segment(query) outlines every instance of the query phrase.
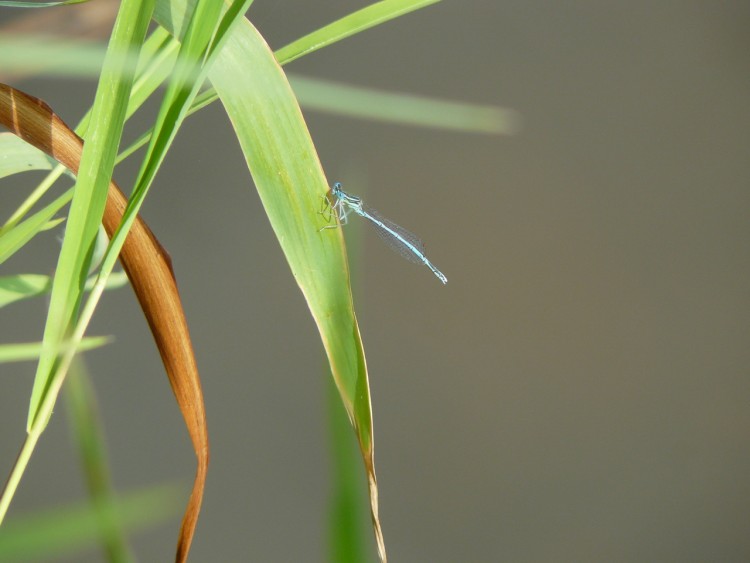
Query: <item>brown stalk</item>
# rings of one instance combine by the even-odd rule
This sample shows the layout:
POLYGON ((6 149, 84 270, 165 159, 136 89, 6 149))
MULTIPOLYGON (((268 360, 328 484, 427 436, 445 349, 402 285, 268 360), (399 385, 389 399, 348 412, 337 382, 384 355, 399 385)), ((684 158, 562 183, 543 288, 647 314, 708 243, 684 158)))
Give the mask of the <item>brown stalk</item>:
MULTIPOLYGON (((178 404, 183 415, 197 458, 197 470, 191 495, 182 522, 176 550, 176 562, 183 562, 187 559, 202 501, 209 459, 209 448, 204 404, 200 381, 189 332, 169 256, 143 220, 138 216, 129 233, 119 257, 150 327, 178 404)), ((0 122, 18 136, 55 159, 77 175, 84 142, 52 110, 45 102, 0 82, 0 122)), ((127 200, 115 182, 111 180, 103 220, 106 233, 111 237, 121 221, 127 200)))

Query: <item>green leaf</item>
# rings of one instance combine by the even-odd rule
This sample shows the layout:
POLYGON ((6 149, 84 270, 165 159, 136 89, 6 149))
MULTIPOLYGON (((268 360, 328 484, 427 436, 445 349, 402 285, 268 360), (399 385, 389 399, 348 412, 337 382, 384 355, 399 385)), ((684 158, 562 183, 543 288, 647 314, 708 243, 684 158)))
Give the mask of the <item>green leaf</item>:
POLYGON ((51 288, 51 278, 45 275, 31 274, 23 274, 19 275, 0 277, 0 307, 7 305, 14 302, 44 294, 49 292, 51 288))
MULTIPOLYGON (((72 194, 72 189, 65 193, 26 220, 0 235, 0 264, 4 262, 38 233, 51 227, 49 222, 54 214, 70 201, 72 194)), ((60 223, 58 221, 52 225, 60 223)))
POLYGON ((330 442, 330 460, 328 526, 328 539, 329 547, 326 561, 330 563, 366 562, 370 560, 366 529, 363 519, 354 516, 363 513, 366 506, 365 496, 361 486, 359 453, 351 434, 351 425, 334 382, 330 380, 326 387, 326 393, 330 442))
POLYGON ((383 0, 350 14, 291 43, 275 53, 277 60, 283 65, 312 52, 318 50, 331 44, 421 8, 437 3, 440 0, 383 0))
MULTIPOLYGON (((47 75, 56 76, 96 77, 100 74, 105 54, 105 45, 101 44, 44 35, 23 34, 0 37, 0 65, 9 72, 18 73, 22 75, 43 73, 47 75)), ((123 51, 116 55, 123 58, 130 72, 134 71, 138 58, 138 51, 131 52, 123 51)))
MULTIPOLYGON (((52 279, 50 276, 35 274, 21 274, 17 275, 0 277, 0 307, 25 299, 41 296, 49 293, 52 286, 52 279)), ((126 285, 128 281, 126 274, 122 271, 111 275, 107 282, 107 289, 115 289, 126 285)), ((95 280, 90 278, 85 285, 88 292, 93 286, 95 280)))
POLYGON ((100 410, 93 383, 82 358, 78 356, 72 365, 63 392, 70 432, 77 447, 79 460, 85 480, 90 502, 98 512, 97 521, 99 525, 99 543, 108 561, 119 562, 135 561, 135 557, 128 544, 126 531, 117 506, 117 497, 112 482, 112 474, 107 454, 106 440, 100 415, 100 410))
MULTIPOLYGON (((24 343, 4 344, 0 345, 0 363, 35 360, 41 355, 43 348, 42 342, 24 343)), ((112 337, 88 337, 83 339, 76 347, 77 351, 84 351, 91 350, 106 345, 112 341, 112 337)), ((66 349, 66 342, 61 343, 61 350, 66 349)))
MULTIPOLYGON (((340 229, 319 230, 326 223, 319 212, 328 188, 320 162, 289 83, 260 35, 250 24, 238 29, 220 55, 210 74, 211 79, 231 120, 268 217, 290 265, 294 277, 303 292, 319 328, 350 414, 356 411, 356 393, 366 375, 354 317, 349 284, 349 276, 340 229)), ((362 441, 369 446, 369 397, 366 393, 363 431, 362 441)))
MULTIPOLYGON (((95 545, 99 542, 101 527, 99 510, 90 501, 86 501, 15 518, 0 527, 0 560, 6 562, 19 562, 38 561, 45 557, 59 559, 95 545)), ((172 484, 167 484, 142 489, 121 496, 116 505, 118 516, 124 527, 131 531, 143 530, 165 521, 178 511, 184 491, 183 487, 172 484)))
POLYGON ((489 134, 513 134, 519 130, 520 116, 513 110, 496 107, 441 100, 428 97, 382 91, 298 76, 289 76, 291 84, 301 103, 307 108, 334 114, 414 126, 428 127, 489 134))
MULTIPOLYGON (((170 73, 177 55, 179 44, 163 27, 157 27, 143 45, 136 73, 136 78, 131 93, 126 114, 128 118, 133 114, 158 87, 170 73)), ((8 220, 1 230, 0 234, 16 225, 51 187, 62 174, 68 174, 73 178, 73 174, 62 165, 57 165, 53 170, 8 220)), ((118 156, 117 164, 148 141, 147 137, 118 156)), ((90 119, 90 111, 85 114, 77 130, 79 135, 85 135, 90 119)), ((44 46, 50 50, 64 50, 64 46, 54 43, 44 46)))
MULTIPOLYGON (((236 0, 219 21, 223 4, 206 0, 199 3, 191 17, 180 48, 178 63, 164 97, 136 183, 119 225, 111 235, 110 244, 103 258, 96 286, 84 308, 73 334, 78 338, 82 336, 92 316, 102 290, 101 284, 110 273, 151 184, 214 58, 236 20, 241 18, 251 0, 236 0)), ((183 561, 187 558, 202 500, 208 464, 208 440, 203 399, 188 336, 183 322, 182 330, 154 331, 175 396, 184 418, 198 462, 198 466, 191 495, 183 519, 178 538, 176 560, 183 561), (180 338, 185 345, 178 349, 172 348, 180 338)), ((167 314, 178 313, 178 322, 183 318, 175 285, 169 285, 171 306, 167 306, 167 314)), ((140 286, 142 307, 147 296, 144 291, 152 291, 154 287, 140 286)), ((144 307, 147 316, 155 312, 154 307, 144 307)), ((160 264, 169 267, 160 254, 160 264)), ((171 277, 164 281, 168 284, 173 281, 171 277)), ((152 323, 152 329, 160 323, 152 323)), ((24 447, 22 455, 29 449, 24 447)))
MULTIPOLYGON (((180 63, 174 72, 154 126, 149 134, 143 136, 135 143, 139 146, 148 140, 149 144, 127 208, 124 214, 121 227, 114 236, 105 260, 103 270, 113 265, 128 229, 134 220, 140 207, 157 172, 204 79, 208 69, 202 62, 210 55, 208 47, 213 36, 215 42, 223 41, 227 28, 243 9, 247 8, 252 0, 233 3, 233 11, 228 12, 223 24, 226 28, 220 28, 214 36, 213 31, 220 14, 220 5, 209 2, 201 2, 198 7, 203 13, 194 15, 193 21, 197 24, 187 30, 188 36, 183 39, 179 53, 180 63)), ((151 79, 150 84, 155 84, 157 80, 151 79)), ((157 78, 160 74, 156 72, 152 75, 157 78)), ((144 90, 149 89, 145 83, 144 90)))
POLYGON ((86 139, 62 247, 55 275, 44 336, 45 349, 38 366, 31 397, 27 428, 31 429, 39 414, 40 406, 50 388, 50 383, 58 353, 57 346, 71 329, 76 318, 84 282, 90 263, 91 253, 101 221, 118 146, 123 127, 133 79, 128 59, 120 54, 133 52, 143 41, 155 0, 124 0, 120 8, 109 45, 91 115, 91 124, 86 139))
POLYGON ((340 229, 319 230, 326 223, 318 212, 328 189, 321 165, 295 97, 285 76, 260 34, 249 24, 237 28, 213 67, 210 77, 231 120, 266 212, 295 278, 308 304, 321 336, 339 393, 355 429, 367 470, 371 492, 373 520, 379 547, 382 553, 382 539, 377 516, 377 494, 373 460, 372 425, 369 388, 365 359, 354 311, 349 283, 349 272, 340 229))
POLYGON ((14 0, 0 0, 0 7, 25 8, 44 8, 83 3, 90 1, 88 0, 66 0, 54 2, 38 2, 14 0))
POLYGON ((56 161, 38 149, 27 143, 14 134, 6 132, 7 133, 0 133, 0 178, 2 178, 22 172, 37 170, 49 170, 53 168, 57 165, 56 161))

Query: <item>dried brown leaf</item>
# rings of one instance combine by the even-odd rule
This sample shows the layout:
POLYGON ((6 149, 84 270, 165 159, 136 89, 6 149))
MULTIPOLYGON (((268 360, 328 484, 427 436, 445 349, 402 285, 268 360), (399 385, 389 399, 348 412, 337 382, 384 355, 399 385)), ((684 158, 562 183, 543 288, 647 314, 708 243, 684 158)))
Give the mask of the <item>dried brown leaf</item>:
MULTIPOLYGON (((187 559, 202 501, 209 459, 209 447, 204 404, 199 375, 187 324, 169 256, 140 216, 132 226, 119 257, 150 327, 174 393, 184 418, 197 458, 197 469, 191 496, 182 521, 176 552, 176 561, 182 562, 187 559)), ((21 138, 54 158, 74 173, 78 171, 83 146, 83 142, 52 110, 45 102, 4 84, 0 84, 0 122, 21 138)), ((121 221, 127 200, 115 182, 111 180, 103 222, 106 232, 111 237, 121 221)))

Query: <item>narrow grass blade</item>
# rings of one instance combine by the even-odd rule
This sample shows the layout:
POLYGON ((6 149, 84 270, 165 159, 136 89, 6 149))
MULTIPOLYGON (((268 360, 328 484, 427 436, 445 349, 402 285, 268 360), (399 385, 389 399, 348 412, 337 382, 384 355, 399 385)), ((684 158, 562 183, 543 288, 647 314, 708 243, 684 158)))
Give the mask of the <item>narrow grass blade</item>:
MULTIPOLYGON (((42 296, 47 294, 51 291, 52 285, 52 277, 38 274, 19 274, 17 275, 0 277, 0 308, 21 300, 42 296)), ((127 277, 123 272, 113 274, 108 278, 106 289, 114 289, 122 287, 127 284, 127 277)), ((85 288, 89 292, 93 287, 94 283, 94 279, 88 279, 85 288)))
MULTIPOLYGON (((0 65, 5 72, 26 75, 42 74, 59 77, 98 77, 101 72, 105 53, 105 45, 45 35, 11 35, 0 38, 0 65)), ((139 56, 139 50, 119 51, 116 56, 122 59, 124 72, 134 74, 139 56)))
POLYGON ((127 541, 123 523, 119 513, 109 465, 101 419, 98 412, 98 403, 95 392, 83 359, 77 356, 70 370, 63 394, 67 408, 70 431, 77 446, 79 457, 91 503, 97 509, 100 534, 99 542, 108 561, 117 562, 136 561, 127 541))
MULTIPOLYGON (((174 65, 179 44, 163 27, 157 27, 145 42, 141 50, 141 55, 136 71, 136 78, 130 96, 126 115, 128 118, 135 112, 166 78, 174 65)), ((61 165, 57 165, 45 179, 7 221, 0 231, 0 235, 18 223, 50 188, 61 175, 66 174, 72 175, 68 169, 61 165)), ((78 133, 82 135, 86 133, 90 118, 90 111, 85 115, 77 129, 78 133)), ((119 155, 116 162, 123 160, 124 156, 119 155)))
POLYGON ((276 58, 282 65, 341 40, 421 8, 437 3, 440 0, 382 0, 346 16, 295 41, 276 52, 276 58))
POLYGON ((0 134, 0 178, 4 178, 18 173, 35 170, 50 170, 56 166, 57 162, 39 150, 25 142, 13 134, 5 132, 0 134))
MULTIPOLYGON (((185 318, 168 255, 142 220, 137 216, 128 237, 120 240, 122 247, 120 258, 150 326, 171 381, 197 381, 197 369, 185 318)), ((57 159, 72 171, 77 172, 84 142, 56 116, 44 102, 4 85, 0 85, 0 121, 18 135, 23 135, 36 146, 57 159), (28 134, 36 129, 39 123, 49 124, 53 135, 28 134)), ((106 275, 99 275, 69 341, 73 344, 61 346, 58 368, 40 407, 40 413, 26 439, 0 499, 0 521, 4 515, 54 404, 65 374, 75 353, 75 344, 80 342, 105 286, 106 275)), ((111 237, 121 223, 127 200, 114 182, 111 182, 103 222, 107 234, 111 237)), ((208 447, 195 452, 203 469, 207 466, 208 447)), ((186 398, 195 401, 194 409, 203 409, 202 397, 188 394, 186 398)), ((190 419, 186 423, 196 425, 196 419, 190 419)), ((186 553, 182 540, 182 561, 186 553)), ((196 477, 196 484, 201 484, 201 480, 196 477)), ((194 512, 188 514, 194 521, 194 512)), ((113 263, 108 265, 108 274, 113 263)))
MULTIPOLYGON (((26 343, 4 344, 0 345, 0 363, 22 361, 37 360, 41 354, 43 347, 42 342, 26 343)), ((75 345, 75 350, 79 352, 91 350, 106 345, 112 341, 112 337, 86 337, 79 343, 75 345)), ((62 351, 66 351, 69 347, 64 341, 60 347, 62 351)))
MULTIPOLYGON (((37 561, 70 556, 97 543, 100 532, 99 511, 88 500, 24 516, 19 516, 0 527, 0 560, 7 563, 37 561)), ((145 530, 165 521, 178 512, 184 488, 170 483, 123 494, 117 499, 116 510, 124 528, 130 532, 145 530)))
POLYGON ((57 345, 73 327, 93 246, 103 214, 120 137, 122 133, 133 77, 128 68, 128 63, 120 54, 132 52, 142 43, 153 8, 153 0, 124 0, 118 13, 95 98, 89 135, 81 159, 77 181, 53 285, 44 337, 47 350, 40 359, 31 398, 27 428, 31 428, 39 415, 40 406, 48 389, 57 357, 57 345))
POLYGON ((45 8, 69 5, 88 2, 90 0, 66 0, 54 2, 39 2, 31 1, 9 0, 0 0, 0 7, 25 8, 45 8))
POLYGON ((406 125, 488 134, 514 134, 520 129, 520 115, 513 110, 492 106, 486 106, 441 100, 433 98, 352 86, 345 84, 308 78, 295 75, 290 77, 290 82, 301 103, 307 108, 334 114, 406 125))
POLYGON ((360 469, 357 448, 351 434, 351 427, 347 413, 342 404, 340 396, 334 382, 330 379, 327 388, 327 405, 331 455, 330 490, 329 501, 328 540, 329 547, 327 561, 334 563, 369 562, 369 551, 362 519, 357 516, 362 513, 366 503, 358 476, 360 469))
MULTIPOLYGON (((219 51, 235 21, 241 18, 251 0, 239 0, 233 3, 221 18, 222 5, 208 0, 198 3, 187 25, 179 53, 178 65, 168 86, 146 154, 128 205, 122 212, 122 221, 112 236, 110 246, 103 260, 100 274, 104 279, 113 268, 121 247, 124 251, 129 228, 137 218, 137 213, 160 166, 206 75, 215 55, 219 51)), ((173 301, 163 300, 148 305, 153 309, 162 309, 147 315, 153 323, 158 322, 161 329, 154 332, 176 398, 186 423, 197 458, 198 466, 189 502, 182 521, 177 547, 176 560, 181 563, 187 559, 201 505, 208 465, 209 449, 202 390, 185 320, 173 278, 168 288, 173 301), (174 327, 164 326, 164 320, 180 316, 180 322, 174 327)), ((139 294, 152 293, 155 288, 139 288, 131 276, 134 287, 139 294)), ((87 305, 81 318, 87 320, 94 310, 87 305)))
POLYGON ((51 290, 52 281, 51 276, 35 274, 20 274, 20 275, 0 277, 0 307, 22 300, 45 294, 51 290))
MULTIPOLYGON (((137 0, 122 0, 109 47, 115 55, 111 65, 106 58, 92 114, 91 142, 74 168, 79 171, 77 185, 55 277, 45 329, 44 346, 39 362, 29 409, 28 434, 0 498, 0 522, 3 520, 36 444, 50 416, 65 374, 64 363, 72 360, 74 349, 67 350, 60 356, 62 343, 72 331, 93 247, 102 218, 115 157, 123 124, 132 78, 121 66, 123 60, 116 54, 128 51, 142 42, 150 19, 151 5, 137 0)), ((0 85, 0 121, 16 134, 40 148, 56 158, 59 150, 69 160, 71 150, 80 149, 80 140, 73 135, 72 146, 51 134, 57 128, 68 129, 46 104, 5 85, 0 85)), ((82 333, 72 339, 74 345, 84 337, 82 333)))
POLYGON ((49 222, 58 211, 69 202, 72 196, 72 190, 59 197, 39 211, 24 221, 7 231, 3 232, 0 238, 0 265, 4 262, 27 243, 31 239, 40 232, 50 228, 49 222))

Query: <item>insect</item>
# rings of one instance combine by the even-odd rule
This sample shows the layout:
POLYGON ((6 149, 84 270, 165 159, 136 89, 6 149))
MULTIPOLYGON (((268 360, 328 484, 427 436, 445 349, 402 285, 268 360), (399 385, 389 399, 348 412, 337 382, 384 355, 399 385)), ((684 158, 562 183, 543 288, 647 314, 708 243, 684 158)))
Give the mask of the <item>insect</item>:
MULTIPOLYGON (((342 188, 340 182, 335 182, 330 190, 334 200, 333 205, 326 197, 326 208, 321 213, 325 215, 328 211, 328 221, 334 213, 342 225, 348 224, 348 216, 352 212, 368 220, 376 229, 381 238, 394 250, 409 261, 426 265, 438 278, 444 284, 448 283, 446 276, 431 263, 426 256, 423 243, 416 235, 383 217, 376 211, 365 204, 359 197, 346 193, 342 188)), ((325 225, 320 229, 335 228, 339 225, 325 225)))

